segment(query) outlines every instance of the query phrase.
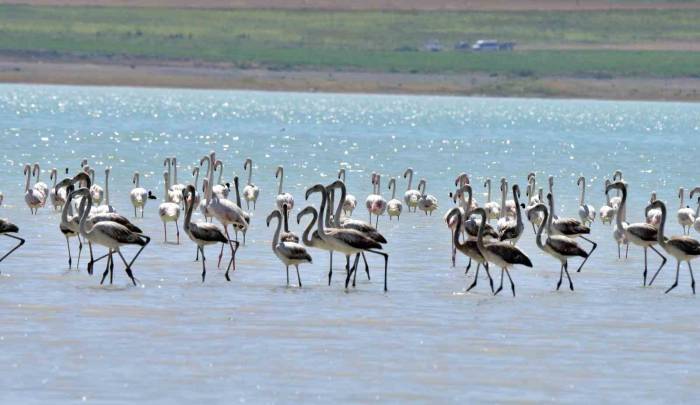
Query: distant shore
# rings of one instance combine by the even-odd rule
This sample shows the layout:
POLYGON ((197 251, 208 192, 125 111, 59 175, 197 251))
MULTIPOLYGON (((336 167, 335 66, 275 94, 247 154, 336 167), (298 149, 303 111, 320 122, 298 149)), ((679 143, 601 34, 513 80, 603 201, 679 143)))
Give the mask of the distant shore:
POLYGON ((475 73, 467 74, 424 74, 348 71, 298 70, 240 69, 228 64, 153 60, 132 58, 121 60, 97 58, 93 60, 57 58, 53 60, 39 59, 26 55, 0 55, 0 83, 11 83, 159 87, 215 89, 236 89, 276 91, 407 94, 557 98, 584 98, 593 99, 681 101, 700 102, 700 78, 631 78, 615 77, 602 79, 579 77, 510 77, 475 73))

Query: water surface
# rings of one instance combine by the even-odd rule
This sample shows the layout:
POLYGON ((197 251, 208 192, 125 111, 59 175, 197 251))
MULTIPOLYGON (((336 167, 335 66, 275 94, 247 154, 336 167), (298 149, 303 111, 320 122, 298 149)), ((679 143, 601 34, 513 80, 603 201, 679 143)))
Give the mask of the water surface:
MULTIPOLYGON (((630 220, 639 221, 652 189, 670 204, 672 233, 681 232, 675 220, 678 187, 697 186, 695 161, 700 124, 699 104, 313 94, 0 85, 0 132, 5 146, 0 163, 0 189, 6 197, 0 214, 18 224, 28 244, 0 265, 0 382, 0 400, 6 404, 39 400, 55 403, 83 401, 106 403, 136 400, 165 403, 206 400, 261 403, 318 402, 360 402, 542 401, 693 402, 700 370, 696 360, 699 312, 685 269, 676 292, 662 294, 672 281, 672 260, 653 288, 641 288, 642 251, 631 247, 629 260, 618 260, 611 227, 595 223, 592 237, 600 244, 584 271, 574 275, 576 292, 555 291, 559 264, 538 251, 529 228, 519 244, 536 266, 513 270, 518 296, 491 296, 485 280, 470 294, 461 293, 473 276, 463 277, 464 257, 459 258, 457 270, 449 266, 449 234, 442 221, 455 174, 466 170, 479 186, 487 176, 524 184, 527 172, 536 171, 541 185, 554 174, 559 215, 576 215, 579 195, 575 182, 581 173, 589 177, 588 202, 598 208, 604 200, 603 179, 620 167, 630 185, 630 220), (254 181, 262 190, 246 246, 238 252, 238 270, 229 284, 214 267, 215 249, 208 249, 210 269, 206 284, 200 283, 200 264, 194 261, 195 247, 182 233, 183 245, 164 244, 156 201, 148 204, 145 219, 134 221, 154 238, 134 270, 142 285, 132 288, 118 266, 114 287, 100 287, 98 277, 68 270, 64 239, 58 231, 59 216, 47 207, 32 217, 23 202, 22 164, 40 161, 47 183, 49 167, 77 169, 82 158, 88 158, 102 185, 104 166, 112 166, 111 202, 121 213, 132 213, 128 198, 133 170, 143 173, 142 184, 162 199, 162 158, 176 154, 180 162, 179 181, 191 181, 191 168, 212 148, 225 163, 226 180, 242 174, 245 157, 255 160, 254 181), (326 285, 328 254, 313 250, 314 265, 302 266, 303 289, 286 288, 284 270, 270 250, 272 231, 264 226, 276 196, 275 166, 286 167, 285 188, 295 196, 298 212, 305 188, 317 182, 330 183, 341 165, 348 166, 348 190, 361 201, 355 217, 367 218, 362 202, 371 189, 370 172, 381 171, 383 194, 388 180, 410 165, 440 200, 440 208, 432 217, 404 213, 399 223, 382 218, 378 226, 390 242, 389 293, 382 293, 380 261, 372 257, 372 281, 360 276, 357 288, 345 292, 339 266, 332 287, 326 285)), ((292 220, 293 231, 303 230, 292 220)))

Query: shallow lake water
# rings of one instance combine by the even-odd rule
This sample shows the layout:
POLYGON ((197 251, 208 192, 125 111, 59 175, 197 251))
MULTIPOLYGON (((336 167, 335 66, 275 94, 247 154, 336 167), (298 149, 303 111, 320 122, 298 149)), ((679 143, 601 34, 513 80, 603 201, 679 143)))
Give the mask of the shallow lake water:
MULTIPOLYGON (((643 251, 631 246, 628 260, 618 260, 611 226, 594 222, 591 237, 600 244, 581 273, 572 274, 577 291, 555 291, 559 263, 537 250, 529 224, 519 245, 531 258, 535 268, 512 270, 518 294, 491 295, 485 278, 471 293, 462 293, 474 275, 464 276, 464 256, 451 268, 448 232, 441 217, 452 205, 448 197, 458 172, 469 172, 484 203, 483 179, 504 177, 524 188, 527 172, 536 171, 539 185, 545 186, 547 175, 554 175, 559 216, 576 216, 578 201, 577 177, 588 177, 587 202, 598 208, 604 201, 603 180, 621 168, 630 190, 628 218, 637 223, 653 189, 670 206, 669 233, 681 233, 676 218, 678 188, 699 186, 696 165, 700 127, 700 104, 275 93, 220 91, 5 85, 0 86, 0 132, 4 147, 0 164, 0 190, 5 194, 0 214, 18 225, 27 244, 0 264, 0 403, 43 401, 112 403, 133 400, 164 403, 203 401, 268 403, 313 402, 601 401, 618 402, 691 402, 696 399, 700 374, 697 358, 700 313, 684 266, 679 287, 665 296, 676 264, 672 257, 653 287, 642 288, 643 251), (389 177, 396 176, 401 196, 407 184, 400 176, 408 166, 428 182, 427 191, 439 198, 440 207, 432 216, 404 212, 399 221, 381 217, 378 229, 389 239, 389 293, 382 292, 381 261, 370 257, 372 280, 360 273, 357 288, 344 290, 342 260, 336 255, 334 284, 326 286, 328 254, 311 250, 315 264, 301 266, 303 288, 285 287, 284 268, 270 250, 272 231, 264 225, 278 191, 273 171, 281 163, 285 168, 285 189, 296 197, 295 214, 304 206, 304 189, 316 183, 331 183, 341 165, 348 167, 347 186, 360 203, 353 217, 367 219, 364 200, 371 190, 371 171, 381 172, 384 197, 389 177), (58 229, 59 217, 48 205, 33 217, 24 203, 23 163, 40 162, 45 183, 51 167, 76 172, 85 157, 104 185, 104 166, 113 167, 110 183, 111 204, 131 218, 129 195, 132 171, 142 172, 142 184, 159 198, 147 204, 145 218, 133 221, 154 238, 133 268, 141 284, 133 288, 118 264, 113 286, 99 286, 99 275, 68 269, 65 241, 58 229), (194 261, 195 249, 183 231, 181 245, 165 244, 156 208, 163 198, 162 163, 166 156, 178 156, 180 182, 192 181, 191 170, 210 149, 224 162, 225 180, 243 174, 244 158, 254 159, 253 181, 262 189, 245 246, 241 248, 230 284, 215 267, 217 248, 208 248, 209 267, 206 283, 200 283, 200 264, 194 261)), ((10 248, 12 240, 0 238, 1 248, 10 248)), ((650 268, 658 267, 659 259, 650 254, 650 268)), ((300 234, 303 229, 292 219, 291 228, 300 234)))

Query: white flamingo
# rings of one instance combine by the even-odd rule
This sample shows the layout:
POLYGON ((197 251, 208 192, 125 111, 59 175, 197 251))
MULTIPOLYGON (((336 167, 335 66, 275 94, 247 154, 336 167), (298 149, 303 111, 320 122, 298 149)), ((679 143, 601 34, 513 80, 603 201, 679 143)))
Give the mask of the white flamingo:
POLYGON ((294 204, 294 200, 293 196, 289 193, 283 191, 284 169, 281 165, 276 168, 275 176, 279 181, 278 190, 278 194, 276 198, 276 202, 277 208, 281 211, 286 204, 289 211, 293 210, 294 204))
POLYGON ((252 183, 252 179, 253 163, 251 158, 247 158, 244 163, 244 170, 248 170, 248 178, 247 183, 243 190, 243 197, 246 202, 246 209, 250 209, 249 205, 252 201, 253 205, 253 210, 255 210, 256 204, 260 191, 259 187, 252 183))
POLYGON ((89 173, 91 180, 92 185, 90 187, 90 191, 93 202, 96 206, 100 205, 104 197, 104 189, 100 186, 95 183, 95 170, 90 167, 89 173))
MULTIPOLYGON (((163 223, 164 237, 164 242, 167 243, 167 222, 175 222, 177 243, 178 245, 180 243, 178 222, 180 215, 180 205, 172 201, 170 197, 171 192, 170 185, 170 176, 167 170, 163 172, 164 182, 164 202, 159 205, 158 211, 160 219, 163 223)), ((182 197, 178 200, 182 201, 182 197)), ((181 191, 179 195, 182 195, 181 191)))
POLYGON ((57 176, 57 169, 53 168, 50 174, 50 178, 53 182, 53 186, 49 191, 49 198, 51 203, 55 210, 61 210, 65 204, 67 195, 66 190, 64 187, 57 188, 56 185, 58 181, 57 176))
POLYGON ((41 207, 44 207, 48 198, 49 191, 48 187, 46 183, 40 181, 40 176, 41 172, 40 167, 38 163, 34 163, 33 168, 33 175, 36 177, 34 186, 33 187, 41 192, 42 196, 42 200, 41 207))
POLYGON ((171 182, 177 176, 173 177, 173 172, 172 170, 174 158, 167 157, 164 161, 164 167, 167 167, 166 171, 168 178, 168 182, 169 186, 164 190, 165 198, 164 202, 172 202, 179 205, 181 203, 183 194, 182 195, 182 191, 185 185, 178 185, 178 187, 174 187, 171 182))
POLYGON ((396 216, 399 221, 403 206, 401 201, 395 198, 396 190, 396 179, 392 177, 389 182, 388 188, 392 193, 391 199, 387 203, 387 213, 390 220, 396 216))
MULTIPOLYGON (((661 221, 661 210, 658 208, 653 208, 646 211, 646 223, 653 225, 658 227, 661 221)), ((652 191, 649 203, 651 204, 657 200, 657 195, 655 191, 652 191)), ((691 197, 692 199, 692 192, 691 197)))
POLYGON ((585 203, 585 195, 586 181, 584 176, 580 176, 576 184, 581 187, 580 198, 580 205, 578 211, 579 217, 581 221, 584 225, 589 225, 594 222, 596 213, 595 208, 591 205, 585 203))
POLYGON ((134 172, 133 176, 132 181, 135 186, 130 192, 130 199, 132 204, 134 208, 134 217, 137 217, 137 209, 141 209, 141 218, 145 217, 144 216, 144 209, 148 199, 155 199, 151 192, 140 186, 140 176, 139 172, 134 172))
POLYGON ((677 215, 678 222, 683 228, 683 234, 689 234, 690 228, 693 224, 695 220, 695 214, 693 210, 688 207, 684 205, 684 189, 682 186, 679 191, 680 206, 677 215))
POLYGON ((381 196, 380 185, 380 175, 372 172, 372 181, 373 189, 372 194, 368 195, 365 202, 369 215, 369 222, 371 223, 373 214, 376 218, 375 223, 375 227, 377 227, 378 223, 379 216, 385 215, 386 207, 386 200, 381 196))
POLYGON ((427 182, 425 179, 421 179, 419 183, 418 188, 421 194, 418 204, 418 208, 423 211, 427 215, 432 215, 432 212, 438 209, 438 199, 433 195, 426 193, 427 182))
POLYGON ((492 192, 491 183, 491 179, 487 178, 483 186, 487 188, 487 201, 484 205, 484 209, 487 211, 488 219, 489 221, 495 219, 497 220, 500 217, 501 207, 499 203, 491 200, 492 192))
MULTIPOLYGON (((222 161, 215 158, 213 152, 211 156, 213 167, 213 171, 216 172, 218 171, 218 183, 213 183, 212 190, 215 195, 221 198, 228 198, 230 191, 229 185, 223 182, 223 173, 224 169, 222 161)), ((211 176, 210 181, 214 178, 211 176)))
POLYGON ((403 175, 404 178, 408 178, 407 188, 404 194, 404 201, 408 207, 408 211, 411 212, 411 208, 413 208, 413 212, 416 212, 418 206, 418 202, 421 198, 421 194, 418 190, 410 188, 412 187, 413 173, 414 175, 413 168, 407 168, 403 175))
POLYGON ((24 196, 25 202, 33 215, 37 213, 38 209, 42 207, 42 201, 45 197, 40 190, 31 186, 32 170, 32 166, 27 163, 24 167, 24 174, 26 177, 25 190, 25 194, 24 196))
MULTIPOLYGON (((516 214, 516 205, 514 200, 507 200, 503 200, 502 210, 506 218, 515 218, 516 214)), ((508 183, 506 179, 502 177, 501 180, 501 190, 503 195, 507 195, 508 191, 508 183)))
MULTIPOLYGON (((612 206, 611 201, 609 195, 606 194, 606 204, 602 205, 599 211, 599 215, 601 220, 601 223, 606 224, 612 224, 614 220, 616 209, 612 206)), ((605 179, 605 189, 611 183, 609 179, 605 179)))
POLYGON ((102 200, 103 204, 101 204, 96 207, 92 210, 96 213, 116 213, 116 209, 110 205, 109 182, 110 175, 111 171, 111 167, 107 167, 105 170, 105 176, 104 199, 102 200))
MULTIPOLYGON (((344 213, 348 216, 351 216, 357 206, 357 200, 355 196, 350 194, 347 194, 342 204, 344 213)), ((342 180, 345 185, 346 183, 346 168, 340 168, 338 175, 338 179, 342 180)))

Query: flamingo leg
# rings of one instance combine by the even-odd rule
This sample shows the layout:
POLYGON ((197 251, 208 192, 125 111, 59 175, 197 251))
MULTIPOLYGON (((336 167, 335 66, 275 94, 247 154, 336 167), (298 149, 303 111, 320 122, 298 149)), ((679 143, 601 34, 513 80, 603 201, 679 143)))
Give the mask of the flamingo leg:
POLYGON ((479 271, 481 264, 482 263, 478 263, 475 274, 475 277, 473 282, 466 290, 466 292, 468 292, 476 286, 477 284, 478 279, 479 271))
POLYGON ((489 269, 488 262, 484 262, 484 267, 489 280, 490 286, 492 293, 494 293, 494 287, 493 280, 490 273, 489 269))
POLYGON ((299 270, 298 265, 295 265, 297 275, 298 279, 298 285, 301 289, 302 285, 302 282, 301 282, 299 270))
POLYGON ((109 253, 107 264, 110 270, 109 272, 110 278, 110 285, 114 284, 113 283, 113 267, 114 269, 113 261, 112 250, 110 250, 109 253))
POLYGON ((617 242, 618 254, 618 259, 621 259, 621 243, 619 242, 617 242))
POLYGON ((88 264, 88 274, 92 275, 93 274, 93 270, 94 264, 95 263, 109 256, 109 253, 108 253, 104 255, 97 258, 98 259, 93 259, 91 258, 90 262, 88 264))
POLYGON ((369 281, 370 280, 371 280, 368 263, 366 258, 364 252, 361 252, 361 254, 363 261, 365 265, 365 270, 369 281))
POLYGON ((289 267, 288 265, 284 267, 286 267, 287 286, 289 286, 289 272, 288 267, 289 267))
POLYGON ((558 291, 559 290, 563 280, 564 264, 562 263, 560 267, 560 278, 558 281, 556 290, 558 291))
POLYGON ((65 236, 66 240, 68 253, 69 259, 68 261, 69 265, 69 271, 72 267, 72 258, 70 246, 69 240, 69 236, 66 234, 65 236))
MULTIPOLYGON (((651 249, 659 255, 662 259, 662 263, 655 273, 651 280, 649 284, 650 287, 665 264, 667 260, 667 258, 660 253, 655 247, 651 246, 650 247, 651 249)), ((646 249, 645 252, 646 254, 646 249)))
POLYGON ((468 265, 466 266, 465 273, 463 274, 467 275, 469 270, 470 270, 470 268, 472 264, 472 260, 473 259, 469 258, 468 265))
POLYGON ((178 222, 176 219, 175 223, 176 229, 176 233, 177 243, 179 246, 180 242, 180 235, 178 222))
POLYGON ((590 243, 592 246, 591 250, 588 253, 588 257, 585 258, 577 270, 577 272, 581 272, 582 268, 590 257, 593 252, 597 247, 597 243, 583 236, 580 236, 580 238, 590 243))
POLYGON ((80 262, 83 245, 82 240, 79 234, 78 233, 77 237, 79 245, 78 246, 78 257, 76 265, 76 269, 79 270, 79 264, 80 262))
POLYGON ((494 293, 494 295, 498 295, 502 289, 503 287, 503 283, 504 269, 502 268, 501 267, 500 284, 499 286, 494 293))
POLYGON ((225 273, 225 277, 227 281, 231 281, 229 276, 229 272, 232 267, 234 272, 236 270, 235 263, 235 256, 240 244, 239 242, 229 240, 229 245, 231 248, 232 256, 227 267, 227 269, 225 273), (235 243, 235 249, 234 247, 233 243, 234 245, 235 243))
MULTIPOLYGON (((224 244, 222 244, 220 253, 218 259, 217 268, 220 268, 220 266, 223 255, 224 244)), ((225 225, 224 228, 227 239, 229 240, 231 239, 228 233, 228 225, 225 225)))
POLYGON ((564 265, 564 270, 566 274, 567 278, 569 282, 571 292, 572 291, 574 291, 574 288, 572 280, 568 271, 568 260, 564 265))
POLYGON ((111 256, 109 256, 107 262, 106 267, 101 279, 100 284, 101 285, 103 284, 106 278, 109 273, 109 263, 111 256))
POLYGON ((197 248, 198 254, 201 249, 202 253, 202 273, 201 275, 202 279, 202 283, 204 283, 206 274, 206 270, 205 259, 203 248, 198 246, 198 250, 197 248))
POLYGON ((629 244, 630 243, 626 243, 626 247, 625 256, 626 260, 628 258, 629 244))
POLYGON ((134 285, 137 285, 137 281, 133 275, 131 268, 131 266, 140 253, 143 248, 142 246, 142 248, 132 260, 128 265, 126 261, 120 250, 116 250, 125 265, 125 271, 131 280, 134 285))
POLYGON ((506 267, 505 271, 508 278, 510 282, 513 296, 515 297, 515 286, 508 269, 506 267))
MULTIPOLYGON (((333 253, 334 252, 330 251, 330 261, 328 277, 328 284, 330 287, 331 283, 332 274, 333 262, 333 253)), ((346 267, 349 267, 349 261, 348 263, 346 267)))
POLYGON ((688 267, 691 279, 691 286, 694 296, 695 294, 695 282, 692 267, 689 259, 687 262, 688 263, 688 267))
POLYGON ((644 260, 645 266, 644 264, 643 281, 643 286, 646 286, 646 282, 647 276, 648 267, 647 262, 648 262, 647 257, 647 248, 644 248, 644 260))
POLYGON ((677 261, 677 265, 676 272, 675 280, 674 284, 665 291, 665 293, 667 293, 674 289, 678 284, 679 276, 680 265, 680 261, 677 261))
MULTIPOLYGON (((347 289, 349 284, 350 278, 352 274, 356 269, 357 266, 359 262, 359 255, 356 255, 354 263, 352 268, 350 269, 349 270, 346 277, 345 288, 347 289)), ((347 256, 348 260, 348 264, 349 262, 349 256, 347 256)))
POLYGON ((388 271, 388 263, 389 255, 386 253, 378 251, 372 250, 365 250, 368 252, 380 255, 384 257, 384 263, 385 261, 384 270, 384 292, 388 291, 387 283, 388 271))
POLYGON ((165 222, 163 222, 164 234, 165 235, 164 242, 167 243, 167 227, 165 222))

